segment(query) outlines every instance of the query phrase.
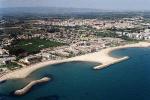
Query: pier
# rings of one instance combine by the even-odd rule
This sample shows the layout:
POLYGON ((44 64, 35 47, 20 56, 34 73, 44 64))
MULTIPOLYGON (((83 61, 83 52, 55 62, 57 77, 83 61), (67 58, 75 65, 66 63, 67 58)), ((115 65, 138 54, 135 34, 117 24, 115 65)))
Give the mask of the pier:
POLYGON ((39 80, 35 80, 29 83, 28 85, 21 89, 15 91, 14 94, 15 95, 20 96, 24 95, 31 90, 32 87, 38 84, 43 83, 50 81, 50 78, 49 77, 45 77, 39 80))
POLYGON ((94 69, 102 69, 110 66, 111 65, 124 61, 130 58, 127 56, 122 58, 121 58, 117 60, 110 62, 106 63, 108 62, 104 63, 102 63, 102 64, 93 68, 94 69))

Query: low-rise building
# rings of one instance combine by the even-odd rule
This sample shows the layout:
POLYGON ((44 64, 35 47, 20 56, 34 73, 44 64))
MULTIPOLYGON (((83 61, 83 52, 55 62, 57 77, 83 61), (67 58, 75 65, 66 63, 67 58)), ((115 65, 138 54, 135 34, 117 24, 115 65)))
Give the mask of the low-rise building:
POLYGON ((17 59, 15 58, 17 57, 2 57, 4 58, 0 58, 0 65, 3 65, 8 64, 17 59))
POLYGON ((27 64, 28 65, 37 63, 42 61, 42 56, 35 55, 31 55, 29 56, 28 56, 24 58, 19 60, 19 62, 24 63, 22 64, 27 64))

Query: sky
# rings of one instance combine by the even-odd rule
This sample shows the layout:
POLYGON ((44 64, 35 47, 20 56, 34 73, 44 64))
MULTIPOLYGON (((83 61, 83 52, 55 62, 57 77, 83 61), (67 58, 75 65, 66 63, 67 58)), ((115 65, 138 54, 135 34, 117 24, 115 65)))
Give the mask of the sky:
POLYGON ((93 8, 105 10, 150 10, 150 0, 0 0, 0 6, 1 8, 6 7, 4 8, 9 7, 62 7, 71 8, 69 7, 74 8, 93 8))

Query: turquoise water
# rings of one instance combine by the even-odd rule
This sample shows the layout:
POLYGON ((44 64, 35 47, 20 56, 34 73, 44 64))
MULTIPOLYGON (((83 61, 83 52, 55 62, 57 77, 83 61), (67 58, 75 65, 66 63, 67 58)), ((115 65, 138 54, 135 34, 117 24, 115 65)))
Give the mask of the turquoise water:
POLYGON ((150 100, 150 48, 127 48, 129 49, 124 49, 115 51, 110 55, 117 57, 126 56, 130 56, 130 59, 120 63, 116 64, 113 65, 107 68, 100 70, 93 70, 92 68, 96 65, 98 65, 98 63, 90 62, 78 62, 80 61, 74 62, 65 63, 54 65, 48 66, 44 68, 37 70, 30 75, 25 79, 10 80, 0 84, 0 100, 150 100), (44 76, 48 76, 46 75, 53 77, 52 81, 44 84, 34 86, 32 90, 27 94, 23 96, 17 97, 18 96, 13 96, 12 93, 14 90, 19 89, 29 83, 31 80, 36 79, 42 78, 44 76))

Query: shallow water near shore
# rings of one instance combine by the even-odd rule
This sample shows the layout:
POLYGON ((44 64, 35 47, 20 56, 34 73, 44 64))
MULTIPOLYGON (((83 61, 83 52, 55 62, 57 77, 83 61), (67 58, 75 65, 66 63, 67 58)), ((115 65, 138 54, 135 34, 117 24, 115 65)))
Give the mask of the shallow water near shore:
POLYGON ((115 57, 128 56, 131 58, 127 60, 110 66, 110 67, 100 70, 93 70, 92 68, 97 65, 98 65, 98 63, 90 62, 80 62, 80 61, 64 63, 61 64, 51 65, 41 69, 37 70, 24 79, 20 79, 10 80, 0 84, 0 100, 150 100, 150 48, 126 48, 128 49, 123 49, 115 51, 113 51, 111 55, 115 57), (12 92, 23 87, 29 83, 30 81, 42 78, 42 77, 47 76, 48 76, 52 77, 52 81, 39 85, 34 86, 30 92, 23 96, 19 96, 19 97, 12 95, 12 92))

